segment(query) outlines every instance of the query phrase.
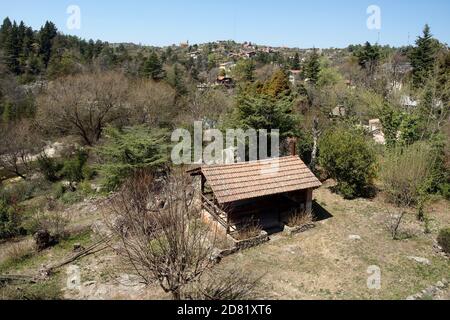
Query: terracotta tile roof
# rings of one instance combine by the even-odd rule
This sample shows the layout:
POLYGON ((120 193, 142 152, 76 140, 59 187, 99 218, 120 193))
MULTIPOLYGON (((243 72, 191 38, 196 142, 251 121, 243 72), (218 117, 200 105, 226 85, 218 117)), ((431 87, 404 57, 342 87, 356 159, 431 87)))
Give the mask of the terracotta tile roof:
POLYGON ((202 166, 201 170, 217 199, 220 204, 288 192, 320 187, 321 183, 298 156, 290 156, 280 158, 241 163, 225 165, 202 166))

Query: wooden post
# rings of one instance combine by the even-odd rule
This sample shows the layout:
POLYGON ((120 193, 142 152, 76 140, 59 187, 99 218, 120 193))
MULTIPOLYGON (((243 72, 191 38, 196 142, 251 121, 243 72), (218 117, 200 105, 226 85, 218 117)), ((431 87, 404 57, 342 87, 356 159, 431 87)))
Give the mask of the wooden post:
POLYGON ((306 212, 311 213, 312 211, 312 205, 313 189, 309 188, 311 189, 307 189, 306 194, 306 212))
MULTIPOLYGON (((201 176, 201 195, 204 196, 205 186, 206 180, 203 174, 201 176)), ((201 199, 203 200, 201 200, 203 204, 204 200, 202 196, 201 199)))

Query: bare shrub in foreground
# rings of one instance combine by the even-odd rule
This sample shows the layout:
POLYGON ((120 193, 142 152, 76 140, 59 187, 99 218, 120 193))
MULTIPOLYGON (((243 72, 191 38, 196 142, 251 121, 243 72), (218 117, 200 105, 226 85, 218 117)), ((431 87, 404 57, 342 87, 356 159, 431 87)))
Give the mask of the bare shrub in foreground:
POLYGON ((400 226, 408 209, 420 203, 426 193, 427 185, 430 182, 431 172, 434 160, 430 155, 432 154, 431 149, 425 144, 418 143, 404 148, 396 148, 387 155, 384 163, 381 168, 380 176, 390 201, 399 207, 400 214, 391 215, 387 225, 393 239, 399 239, 399 232, 400 226))
POLYGON ((193 291, 189 296, 190 299, 199 300, 252 300, 257 299, 260 294, 259 289, 262 277, 255 277, 241 270, 234 270, 220 274, 208 272, 194 287, 193 291))
POLYGON ((128 269, 138 275, 144 284, 158 283, 165 292, 171 294, 174 299, 181 300, 184 286, 196 280, 207 270, 213 266, 214 262, 212 258, 214 237, 210 235, 210 230, 199 219, 199 211, 194 202, 194 189, 188 178, 182 174, 176 173, 163 181, 159 181, 147 173, 141 172, 126 182, 120 191, 111 203, 111 211, 105 218, 109 229, 119 243, 112 243, 113 248, 124 261, 128 269))

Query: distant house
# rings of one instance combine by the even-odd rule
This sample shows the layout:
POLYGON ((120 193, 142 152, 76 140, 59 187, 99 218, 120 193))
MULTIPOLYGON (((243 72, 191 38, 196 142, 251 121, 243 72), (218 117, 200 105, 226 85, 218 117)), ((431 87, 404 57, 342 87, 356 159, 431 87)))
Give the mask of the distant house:
POLYGON ((294 211, 301 212, 311 212, 312 208, 313 190, 321 186, 321 183, 297 155, 285 157, 248 162, 220 165, 205 166, 189 171, 191 176, 201 176, 201 199, 204 219, 214 224, 226 234, 232 234, 241 230, 250 221, 266 230, 282 227, 287 216, 294 211))

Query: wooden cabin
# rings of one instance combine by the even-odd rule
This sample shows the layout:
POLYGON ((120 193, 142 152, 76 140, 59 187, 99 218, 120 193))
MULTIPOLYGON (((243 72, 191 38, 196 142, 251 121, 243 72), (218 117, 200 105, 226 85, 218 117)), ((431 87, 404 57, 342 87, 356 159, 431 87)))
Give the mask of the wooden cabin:
POLYGON ((311 211, 312 205, 313 190, 322 184, 298 156, 288 156, 279 158, 232 164, 205 166, 189 171, 192 176, 201 176, 201 197, 204 219, 214 223, 221 229, 228 234, 236 232, 251 221, 260 225, 265 231, 282 227, 286 216, 294 211, 303 212, 311 211))

